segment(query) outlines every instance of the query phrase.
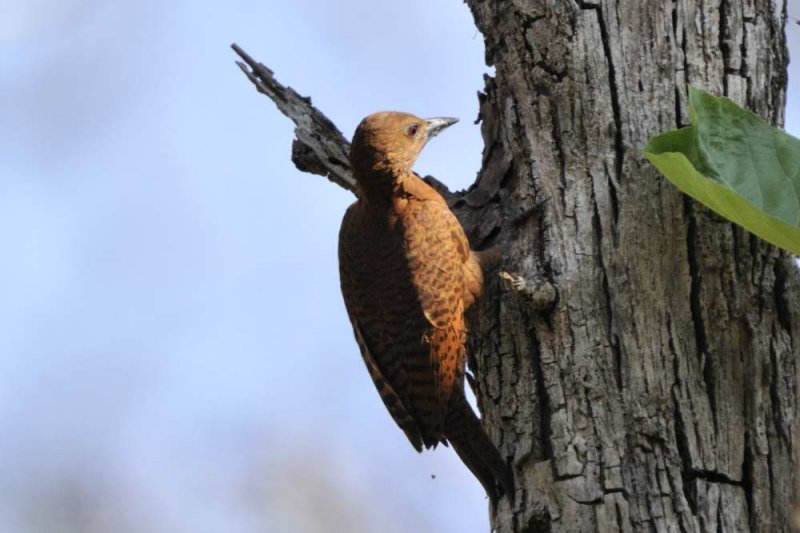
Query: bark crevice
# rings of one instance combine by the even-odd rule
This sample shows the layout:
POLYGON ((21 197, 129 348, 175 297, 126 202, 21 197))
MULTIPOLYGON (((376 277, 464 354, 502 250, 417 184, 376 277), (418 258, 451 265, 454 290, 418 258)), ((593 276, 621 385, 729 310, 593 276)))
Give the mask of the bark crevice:
MULTIPOLYGON (((612 111, 614 128, 614 135, 615 163, 614 167, 617 184, 623 176, 623 165, 625 153, 623 138, 623 130, 618 91, 617 78, 608 28, 604 19, 603 9, 601 5, 581 3, 581 9, 594 11, 596 15, 601 37, 602 45, 608 71, 608 83, 610 94, 610 103, 612 111)), ((610 184, 611 192, 616 195, 614 180, 610 184)))

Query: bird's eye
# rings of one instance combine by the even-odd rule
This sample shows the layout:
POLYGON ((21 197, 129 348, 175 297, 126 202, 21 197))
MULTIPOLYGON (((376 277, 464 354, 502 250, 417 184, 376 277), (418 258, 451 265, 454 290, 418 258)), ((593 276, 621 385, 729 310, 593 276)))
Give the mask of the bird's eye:
POLYGON ((406 131, 407 136, 411 137, 415 136, 418 130, 418 124, 414 123, 409 126, 406 131))

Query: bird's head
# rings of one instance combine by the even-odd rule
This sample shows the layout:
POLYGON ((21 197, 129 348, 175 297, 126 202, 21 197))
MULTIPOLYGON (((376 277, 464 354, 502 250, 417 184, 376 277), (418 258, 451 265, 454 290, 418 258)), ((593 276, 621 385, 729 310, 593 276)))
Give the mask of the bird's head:
POLYGON ((355 131, 351 145, 350 158, 356 178, 361 186, 370 186, 367 181, 391 179, 392 176, 399 176, 409 171, 426 143, 440 132, 458 120, 454 118, 433 118, 423 119, 407 113, 397 112, 379 112, 370 115, 363 119, 355 131))

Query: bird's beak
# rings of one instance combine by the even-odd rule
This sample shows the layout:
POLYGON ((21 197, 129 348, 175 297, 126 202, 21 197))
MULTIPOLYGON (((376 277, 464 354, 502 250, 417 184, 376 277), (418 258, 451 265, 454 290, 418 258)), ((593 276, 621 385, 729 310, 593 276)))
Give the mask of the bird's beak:
POLYGON ((458 121, 458 118, 440 117, 438 118, 430 118, 425 120, 427 127, 427 140, 429 140, 445 129, 458 121))

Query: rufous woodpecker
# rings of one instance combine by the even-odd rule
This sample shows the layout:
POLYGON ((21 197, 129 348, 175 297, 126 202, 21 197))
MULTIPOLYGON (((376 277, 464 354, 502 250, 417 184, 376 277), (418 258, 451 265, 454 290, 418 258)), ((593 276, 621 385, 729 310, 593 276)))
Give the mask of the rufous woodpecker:
POLYGON ((418 452, 448 441, 480 482, 493 502, 503 493, 513 495, 511 472, 464 397, 465 345, 467 333, 464 312, 481 294, 483 278, 478 256, 471 250, 463 229, 440 194, 422 180, 411 168, 423 148, 430 139, 458 120, 450 118, 423 119, 407 113, 381 112, 367 116, 357 127, 351 145, 350 160, 357 183, 358 200, 346 210, 339 234, 339 260, 341 287, 346 307, 366 367, 387 409, 418 452))

